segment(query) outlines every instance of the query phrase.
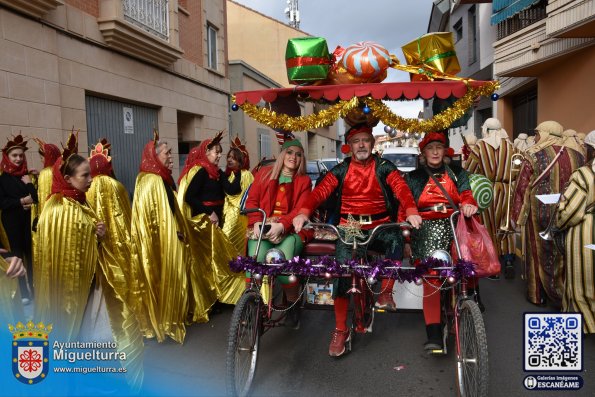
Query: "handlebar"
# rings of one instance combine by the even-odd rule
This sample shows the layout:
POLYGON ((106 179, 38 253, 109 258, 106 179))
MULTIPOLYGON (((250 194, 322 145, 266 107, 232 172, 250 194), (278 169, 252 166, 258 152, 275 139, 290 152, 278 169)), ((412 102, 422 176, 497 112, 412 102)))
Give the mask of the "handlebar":
POLYGON ((254 257, 257 258, 258 256, 263 234, 265 223, 266 225, 267 216, 266 212, 263 209, 259 208, 249 208, 247 209, 245 208, 240 211, 240 214, 245 215, 250 213, 259 212, 262 214, 263 218, 262 222, 258 239, 254 257))
POLYGON ((411 224, 407 222, 395 223, 397 222, 377 225, 371 232, 367 239, 363 241, 359 241, 354 238, 353 241, 347 241, 342 238, 337 227, 333 225, 324 223, 315 223, 309 222, 304 225, 304 228, 308 228, 319 227, 333 230, 341 242, 347 245, 353 245, 354 248, 363 247, 367 246, 374 238, 379 231, 383 229, 394 228, 412 228, 411 224))

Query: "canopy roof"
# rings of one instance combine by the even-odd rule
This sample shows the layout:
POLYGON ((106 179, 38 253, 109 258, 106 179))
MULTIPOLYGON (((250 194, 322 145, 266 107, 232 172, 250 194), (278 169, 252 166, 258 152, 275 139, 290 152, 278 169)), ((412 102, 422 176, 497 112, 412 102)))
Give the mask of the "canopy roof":
POLYGON ((459 98, 467 94, 467 85, 474 87, 480 87, 491 82, 487 81, 434 81, 418 81, 412 82, 373 83, 367 84, 333 85, 305 86, 297 86, 293 88, 281 88, 251 91, 243 91, 235 93, 235 102, 240 105, 245 103, 258 104, 262 99, 266 102, 273 102, 280 98, 295 96, 299 96, 305 99, 324 100, 331 102, 342 100, 348 100, 354 97, 366 97, 370 96, 374 99, 406 100, 439 98, 444 99, 451 97, 459 98))

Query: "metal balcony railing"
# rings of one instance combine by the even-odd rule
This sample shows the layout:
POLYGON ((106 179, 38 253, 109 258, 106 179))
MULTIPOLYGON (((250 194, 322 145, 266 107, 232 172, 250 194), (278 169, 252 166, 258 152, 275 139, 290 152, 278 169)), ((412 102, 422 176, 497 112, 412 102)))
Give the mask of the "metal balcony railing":
POLYGON ((125 20, 165 40, 168 40, 169 25, 168 4, 168 0, 123 0, 123 8, 125 20))
POLYGON ((548 2, 547 0, 542 0, 528 8, 521 11, 512 17, 505 20, 497 24, 497 39, 499 40, 525 28, 526 27, 547 17, 546 7, 548 2))

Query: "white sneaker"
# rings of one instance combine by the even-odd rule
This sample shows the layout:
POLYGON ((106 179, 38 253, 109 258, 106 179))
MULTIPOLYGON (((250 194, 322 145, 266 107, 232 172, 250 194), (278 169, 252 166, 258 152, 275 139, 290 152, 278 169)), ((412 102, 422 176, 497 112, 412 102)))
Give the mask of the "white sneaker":
POLYGON ((28 298, 22 298, 22 304, 25 306, 29 305, 30 303, 31 305, 31 300, 28 298))

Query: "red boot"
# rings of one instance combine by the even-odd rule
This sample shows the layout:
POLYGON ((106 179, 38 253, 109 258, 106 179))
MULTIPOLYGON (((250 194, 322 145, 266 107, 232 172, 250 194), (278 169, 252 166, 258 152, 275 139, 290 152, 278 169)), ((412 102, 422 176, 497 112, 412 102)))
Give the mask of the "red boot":
POLYGON ((387 310, 393 312, 395 312, 397 308, 393 298, 393 288, 395 280, 393 279, 382 279, 381 293, 378 298, 375 304, 375 308, 387 310))
POLYGON ((346 350, 351 350, 351 334, 350 330, 343 331, 335 329, 332 333, 331 342, 329 348, 329 355, 333 357, 338 357, 344 354, 346 350))

